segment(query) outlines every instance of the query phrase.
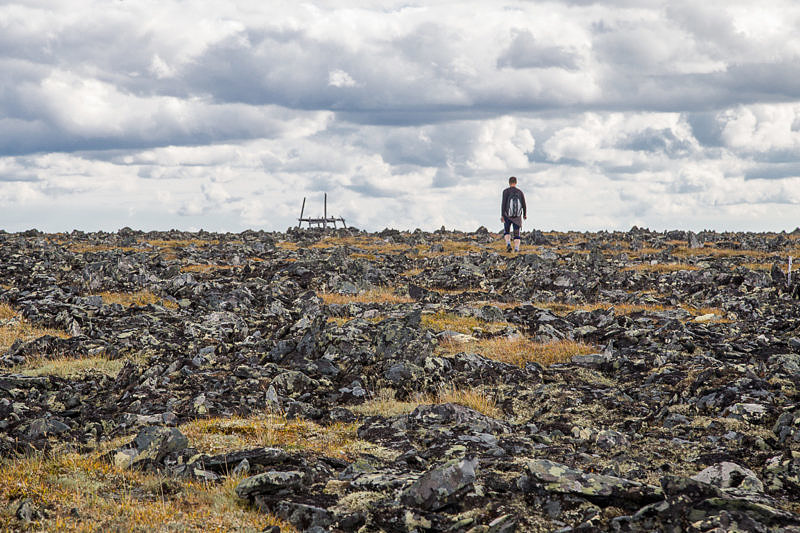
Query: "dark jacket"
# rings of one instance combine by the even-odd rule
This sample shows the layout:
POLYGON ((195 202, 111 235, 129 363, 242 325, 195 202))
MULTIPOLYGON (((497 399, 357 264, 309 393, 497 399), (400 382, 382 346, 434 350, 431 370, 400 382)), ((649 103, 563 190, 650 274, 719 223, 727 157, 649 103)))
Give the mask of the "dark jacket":
POLYGON ((508 213, 509 206, 512 195, 519 195, 523 209, 523 216, 527 217, 527 208, 525 199, 524 194, 519 188, 515 187, 508 187, 503 191, 501 207, 501 216, 505 217, 509 216, 508 213))

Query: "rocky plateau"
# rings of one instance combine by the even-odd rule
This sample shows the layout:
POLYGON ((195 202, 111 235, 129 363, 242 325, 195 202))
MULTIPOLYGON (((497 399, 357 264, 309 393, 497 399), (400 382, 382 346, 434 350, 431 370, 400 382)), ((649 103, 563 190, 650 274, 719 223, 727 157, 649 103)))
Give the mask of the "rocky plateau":
MULTIPOLYGON (((522 253, 507 253, 501 237, 483 227, 472 233, 342 229, 226 234, 121 230, 113 233, 0 233, 0 302, 17 314, 0 319, 0 329, 21 321, 62 333, 17 339, 0 350, 0 461, 63 452, 101 456, 113 469, 158 472, 163 478, 221 484, 233 478, 240 505, 278 518, 288 532, 446 532, 501 533, 537 531, 700 532, 737 531, 800 532, 800 283, 787 275, 787 258, 800 255, 800 230, 778 234, 654 231, 634 227, 628 232, 523 233, 522 253), (208 448, 189 429, 202 421, 251 420, 272 416, 348 433, 352 445, 341 451, 285 443, 263 446, 208 448), (118 364, 113 373, 90 369, 67 374, 31 372, 38 364, 65 359, 103 359, 118 364), (107 294, 153 294, 152 303, 114 304, 107 294), (470 393, 492 408, 481 409, 442 391, 470 393), (566 346, 555 359, 539 356, 556 346, 566 346)), ((62 511, 47 508, 46 498, 20 492, 0 494, 12 530, 46 524, 62 511)))

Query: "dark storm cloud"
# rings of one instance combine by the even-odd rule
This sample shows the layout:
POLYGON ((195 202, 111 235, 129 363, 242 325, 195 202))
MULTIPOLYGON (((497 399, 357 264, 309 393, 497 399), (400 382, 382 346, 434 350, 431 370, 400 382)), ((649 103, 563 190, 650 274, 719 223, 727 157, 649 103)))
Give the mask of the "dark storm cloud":
POLYGON ((301 31, 285 32, 273 32, 255 31, 232 36, 210 46, 186 68, 181 81, 199 93, 211 95, 216 102, 239 102, 253 105, 274 104, 295 108, 308 109, 332 108, 336 103, 332 91, 327 88, 328 59, 337 55, 335 44, 317 41, 307 38, 301 31))
POLYGON ((646 130, 629 135, 616 146, 621 149, 647 152, 661 152, 672 158, 678 158, 687 156, 693 149, 692 143, 687 139, 681 139, 670 129, 659 129, 647 128, 646 130))
POLYGON ((723 145, 722 134, 722 129, 724 124, 719 118, 717 113, 713 112, 693 112, 685 114, 687 122, 690 124, 694 136, 697 141, 703 145, 709 147, 719 147, 723 145))
POLYGON ((376 185, 374 181, 367 176, 357 175, 352 178, 352 183, 344 187, 348 189, 369 198, 388 198, 395 197, 398 195, 396 190, 393 190, 376 185))
POLYGON ((432 186, 438 188, 444 188, 456 185, 462 178, 457 174, 453 168, 445 166, 446 167, 439 167, 437 170, 432 183, 432 186))
POLYGON ((785 163, 759 164, 752 167, 745 172, 745 180, 751 180, 755 179, 778 180, 793 177, 800 177, 800 157, 796 157, 794 161, 785 163))
MULTIPOLYGON (((271 130, 256 127, 238 112, 187 125, 166 111, 151 113, 144 123, 77 131, 59 119, 47 100, 57 93, 38 90, 54 71, 70 72, 77 78, 90 77, 123 95, 140 100, 169 97, 188 102, 205 98, 209 104, 243 103, 253 106, 276 105, 291 109, 336 111, 340 120, 379 125, 424 125, 459 120, 478 120, 512 113, 592 110, 702 112, 761 101, 786 101, 800 97, 800 60, 785 57, 771 62, 755 61, 753 47, 733 26, 726 13, 685 4, 669 7, 666 19, 641 22, 604 20, 600 32, 596 14, 583 22, 574 17, 586 3, 575 2, 566 24, 586 27, 592 46, 579 54, 575 47, 545 39, 527 27, 513 26, 493 42, 475 43, 474 28, 460 27, 457 19, 410 21, 392 35, 357 46, 345 44, 339 35, 322 33, 303 26, 250 24, 245 18, 209 39, 189 60, 180 58, 187 54, 161 30, 142 31, 123 6, 115 6, 102 17, 75 17, 68 23, 59 22, 57 14, 35 9, 25 15, 57 26, 57 31, 43 32, 19 15, 0 37, 3 67, 11 75, 0 83, 0 109, 5 117, 21 119, 0 146, 0 153, 8 155, 44 151, 132 149, 169 144, 184 145, 263 137, 271 130), (718 72, 681 73, 674 65, 689 58, 693 61, 721 61, 726 67, 718 72), (560 71, 576 77, 585 69, 597 71, 595 92, 582 94, 579 87, 592 79, 564 78, 560 71), (470 50, 488 51, 497 47, 492 66, 472 59, 470 50), (743 53, 726 58, 728 46, 743 53), (527 71, 540 72, 531 78, 527 71)), ((398 148, 390 151, 408 163, 431 164, 439 159, 398 148)), ((610 16, 615 8, 643 8, 641 3, 623 2, 605 6, 610 16)), ((108 122, 120 121, 110 114, 108 122)))
POLYGON ((790 60, 767 62, 734 63, 730 65, 724 74, 712 76, 713 81, 726 88, 733 95, 738 95, 739 101, 745 103, 758 102, 775 102, 794 101, 800 99, 800 55, 790 60))

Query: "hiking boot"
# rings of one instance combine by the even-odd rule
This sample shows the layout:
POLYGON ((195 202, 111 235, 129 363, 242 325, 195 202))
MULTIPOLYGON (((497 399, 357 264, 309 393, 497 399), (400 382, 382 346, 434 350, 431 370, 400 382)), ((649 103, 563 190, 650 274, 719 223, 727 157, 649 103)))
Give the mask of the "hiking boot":
POLYGON ((512 248, 510 244, 507 244, 506 250, 507 252, 511 252, 512 250, 512 248))

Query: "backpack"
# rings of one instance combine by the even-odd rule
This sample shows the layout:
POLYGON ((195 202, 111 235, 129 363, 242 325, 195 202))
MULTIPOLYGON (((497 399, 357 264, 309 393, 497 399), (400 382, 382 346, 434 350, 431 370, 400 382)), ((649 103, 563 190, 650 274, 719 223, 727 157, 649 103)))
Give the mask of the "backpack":
POLYGON ((523 210, 522 201, 520 195, 517 191, 512 191, 512 192, 509 198, 508 211, 508 217, 519 217, 523 215, 523 210))

